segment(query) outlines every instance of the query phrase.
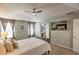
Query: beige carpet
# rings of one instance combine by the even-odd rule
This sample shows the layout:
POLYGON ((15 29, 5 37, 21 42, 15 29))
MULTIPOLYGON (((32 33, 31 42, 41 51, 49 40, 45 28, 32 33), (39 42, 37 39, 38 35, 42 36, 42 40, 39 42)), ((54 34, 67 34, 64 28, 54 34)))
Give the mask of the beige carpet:
POLYGON ((78 55, 78 53, 76 53, 68 49, 55 45, 51 44, 51 49, 52 47, 51 53, 50 51, 49 55, 78 55))

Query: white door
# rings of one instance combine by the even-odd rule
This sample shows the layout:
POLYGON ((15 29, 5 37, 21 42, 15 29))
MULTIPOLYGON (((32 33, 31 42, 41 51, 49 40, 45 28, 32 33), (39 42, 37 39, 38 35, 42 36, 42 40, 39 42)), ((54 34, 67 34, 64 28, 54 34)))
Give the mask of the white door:
POLYGON ((78 52, 79 54, 79 19, 75 19, 74 21, 73 19, 73 51, 78 52))

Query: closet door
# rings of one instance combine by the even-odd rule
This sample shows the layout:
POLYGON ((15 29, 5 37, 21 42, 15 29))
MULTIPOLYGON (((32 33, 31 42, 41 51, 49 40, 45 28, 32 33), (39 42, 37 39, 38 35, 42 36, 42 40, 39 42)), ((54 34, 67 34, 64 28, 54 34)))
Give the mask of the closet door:
POLYGON ((73 51, 78 52, 79 54, 79 19, 75 19, 74 21, 73 19, 73 51))

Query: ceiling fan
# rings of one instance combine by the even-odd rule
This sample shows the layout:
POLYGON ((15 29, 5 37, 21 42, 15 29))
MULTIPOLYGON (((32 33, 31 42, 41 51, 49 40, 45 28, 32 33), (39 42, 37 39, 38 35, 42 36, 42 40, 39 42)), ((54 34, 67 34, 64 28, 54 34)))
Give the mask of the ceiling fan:
POLYGON ((38 10, 37 12, 36 8, 33 8, 33 11, 23 11, 26 12, 31 12, 33 16, 36 16, 36 14, 42 12, 42 10, 38 10))

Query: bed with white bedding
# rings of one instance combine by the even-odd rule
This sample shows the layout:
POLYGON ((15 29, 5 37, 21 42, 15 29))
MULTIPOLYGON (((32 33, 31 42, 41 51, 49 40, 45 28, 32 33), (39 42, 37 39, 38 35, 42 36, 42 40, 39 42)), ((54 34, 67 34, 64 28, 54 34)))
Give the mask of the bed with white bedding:
POLYGON ((7 55, 41 55, 45 53, 46 52, 50 51, 51 49, 51 48, 48 42, 42 40, 37 38, 30 38, 21 40, 18 41, 19 47, 11 52, 8 52, 7 55))

